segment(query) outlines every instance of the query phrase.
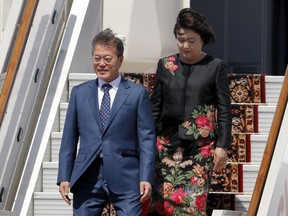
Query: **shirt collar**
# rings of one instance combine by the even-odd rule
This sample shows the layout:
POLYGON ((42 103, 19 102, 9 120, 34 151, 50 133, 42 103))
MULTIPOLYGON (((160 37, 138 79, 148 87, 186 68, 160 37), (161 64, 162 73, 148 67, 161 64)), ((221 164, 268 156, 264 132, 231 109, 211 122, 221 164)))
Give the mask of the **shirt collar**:
MULTIPOLYGON (((121 80, 121 76, 119 73, 119 76, 115 79, 109 83, 112 87, 112 88, 117 90, 121 80)), ((106 82, 99 78, 98 79, 98 85, 101 90, 102 86, 102 85, 106 83, 106 82)))

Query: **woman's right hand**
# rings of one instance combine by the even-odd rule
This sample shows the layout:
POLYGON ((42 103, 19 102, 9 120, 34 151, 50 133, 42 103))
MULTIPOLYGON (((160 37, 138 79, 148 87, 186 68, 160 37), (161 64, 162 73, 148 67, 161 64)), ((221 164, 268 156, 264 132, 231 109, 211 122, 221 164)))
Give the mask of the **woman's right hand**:
POLYGON ((214 151, 214 171, 220 171, 226 166, 227 158, 227 149, 220 147, 216 147, 214 151))

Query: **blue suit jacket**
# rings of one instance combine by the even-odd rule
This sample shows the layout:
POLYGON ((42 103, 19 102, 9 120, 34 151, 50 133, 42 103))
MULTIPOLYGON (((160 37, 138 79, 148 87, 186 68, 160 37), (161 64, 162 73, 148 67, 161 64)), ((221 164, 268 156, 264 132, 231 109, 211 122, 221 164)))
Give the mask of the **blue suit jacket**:
POLYGON ((99 116, 98 93, 98 79, 86 82, 77 86, 72 89, 70 100, 66 117, 62 140, 59 155, 59 166, 57 184, 59 185, 61 181, 70 181, 70 191, 73 192, 73 187, 77 181, 90 165, 98 156, 103 157, 103 167, 106 180, 110 189, 115 193, 121 193, 129 191, 139 192, 139 181, 147 181, 153 184, 155 172, 155 143, 156 139, 155 134, 150 103, 147 91, 141 86, 126 80, 122 78, 115 98, 113 104, 107 124, 107 126, 103 131, 99 116), (77 144, 80 137, 80 146, 77 154, 77 144))

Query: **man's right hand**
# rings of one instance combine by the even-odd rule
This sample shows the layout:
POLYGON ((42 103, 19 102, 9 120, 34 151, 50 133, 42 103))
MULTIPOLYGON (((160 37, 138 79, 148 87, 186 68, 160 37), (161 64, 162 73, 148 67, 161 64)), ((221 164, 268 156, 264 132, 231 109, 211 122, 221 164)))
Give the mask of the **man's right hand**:
POLYGON ((59 187, 59 191, 63 199, 70 205, 71 205, 71 201, 68 195, 69 193, 70 183, 68 181, 65 181, 61 182, 59 187))

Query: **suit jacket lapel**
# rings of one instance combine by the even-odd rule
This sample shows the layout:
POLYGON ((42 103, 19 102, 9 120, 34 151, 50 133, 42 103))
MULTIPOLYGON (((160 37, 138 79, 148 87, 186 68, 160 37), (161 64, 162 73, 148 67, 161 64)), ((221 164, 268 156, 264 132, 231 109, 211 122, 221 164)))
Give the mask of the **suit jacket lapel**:
POLYGON ((107 128, 108 128, 111 123, 117 114, 127 98, 129 96, 130 92, 129 90, 130 86, 128 82, 123 78, 121 78, 121 81, 119 85, 117 93, 114 100, 110 114, 108 120, 106 129, 107 128))
POLYGON ((97 78, 95 82, 91 82, 90 86, 89 84, 90 89, 90 93, 88 95, 88 99, 92 112, 97 123, 101 130, 102 130, 101 119, 100 121, 99 112, 98 94, 98 80, 97 78))

